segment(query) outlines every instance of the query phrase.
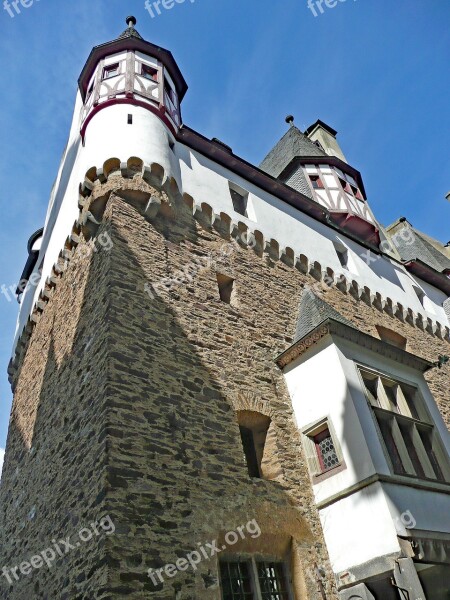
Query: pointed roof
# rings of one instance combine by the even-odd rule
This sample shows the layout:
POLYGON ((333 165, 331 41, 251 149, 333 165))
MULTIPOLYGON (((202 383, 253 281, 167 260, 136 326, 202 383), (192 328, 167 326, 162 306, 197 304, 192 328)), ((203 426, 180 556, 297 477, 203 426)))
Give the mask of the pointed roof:
POLYGON ((314 156, 321 157, 325 157, 328 155, 295 126, 291 125, 286 133, 268 154, 258 167, 274 177, 278 177, 289 164, 297 157, 310 157, 314 156))
POLYGON ((135 28, 136 22, 137 22, 135 17, 131 16, 127 17, 126 21, 128 25, 128 28, 117 38, 120 39, 134 37, 138 39, 143 39, 142 37, 135 28))
POLYGON ((299 308, 299 315, 294 340, 295 343, 305 337, 315 329, 322 323, 330 319, 352 327, 352 323, 325 301, 321 299, 309 288, 305 288, 300 301, 299 308))
POLYGON ((442 272, 450 270, 450 252, 448 247, 413 227, 404 217, 398 220, 386 228, 386 230, 398 251, 403 261, 412 261, 419 260, 438 272, 442 272))

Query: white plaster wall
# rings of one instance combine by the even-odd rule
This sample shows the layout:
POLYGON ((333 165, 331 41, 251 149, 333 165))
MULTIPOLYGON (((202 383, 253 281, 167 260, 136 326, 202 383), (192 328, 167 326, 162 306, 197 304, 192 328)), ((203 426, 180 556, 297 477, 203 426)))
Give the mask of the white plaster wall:
POLYGON ((425 501, 423 490, 407 487, 383 483, 383 489, 395 528, 398 535, 405 536, 410 535, 414 529, 425 531, 433 531, 443 533, 450 533, 450 495, 436 492, 428 493, 425 501))
POLYGON ((385 495, 380 484, 376 483, 321 510, 320 517, 333 570, 337 574, 379 557, 399 552, 400 550, 392 517, 385 495))
POLYGON ((325 417, 330 418, 343 453, 346 469, 313 486, 316 502, 321 502, 375 473, 375 469, 353 401, 351 389, 348 384, 341 362, 340 354, 335 344, 329 338, 322 341, 286 368, 284 373, 298 427, 301 429, 325 417))

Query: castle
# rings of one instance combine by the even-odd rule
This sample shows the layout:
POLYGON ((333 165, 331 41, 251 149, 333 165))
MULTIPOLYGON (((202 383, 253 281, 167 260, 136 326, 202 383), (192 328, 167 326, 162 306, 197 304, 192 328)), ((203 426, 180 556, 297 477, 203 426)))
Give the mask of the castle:
POLYGON ((180 108, 188 87, 171 52, 142 39, 131 16, 126 30, 116 40, 94 47, 82 71, 70 135, 51 196, 45 226, 30 237, 28 259, 17 291, 21 308, 8 372, 14 395, 0 496, 0 597, 10 600, 152 599, 157 600, 390 600, 396 599, 447 600, 450 577, 450 466, 449 459, 450 249, 414 227, 404 218, 384 228, 370 209, 361 173, 347 162, 333 128, 319 120, 302 133, 288 116, 287 132, 258 167, 238 157, 222 140, 206 138, 183 123, 180 108))

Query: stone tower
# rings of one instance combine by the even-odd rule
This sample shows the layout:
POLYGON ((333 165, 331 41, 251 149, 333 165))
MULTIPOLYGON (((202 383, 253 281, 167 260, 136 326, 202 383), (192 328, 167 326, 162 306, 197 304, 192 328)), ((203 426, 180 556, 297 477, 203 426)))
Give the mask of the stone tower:
MULTIPOLYGON (((258 168, 244 161, 219 139, 208 140, 182 123, 180 106, 188 87, 171 53, 142 39, 131 16, 126 30, 118 39, 94 48, 81 74, 70 138, 53 191, 45 225, 29 242, 30 255, 19 288, 21 307, 9 374, 14 397, 0 497, 2 574, 0 580, 2 599, 34 599, 281 600, 400 597, 393 583, 429 599, 430 582, 446 578, 448 527, 448 381, 449 322, 443 306, 449 294, 446 262, 441 270, 422 261, 415 272, 369 208, 360 172, 346 163, 336 141, 322 148, 316 125, 304 134, 293 126, 258 168), (433 519, 423 507, 434 506, 433 519)), ((338 133, 319 122, 328 135, 338 133)))

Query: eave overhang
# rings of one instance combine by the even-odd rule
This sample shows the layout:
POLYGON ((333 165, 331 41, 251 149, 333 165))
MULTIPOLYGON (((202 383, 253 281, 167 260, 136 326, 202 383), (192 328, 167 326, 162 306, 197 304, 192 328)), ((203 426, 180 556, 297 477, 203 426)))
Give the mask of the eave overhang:
POLYGON ((98 62, 109 55, 129 50, 138 51, 152 56, 158 59, 168 70, 173 80, 176 87, 180 103, 187 92, 188 86, 171 52, 144 40, 133 36, 120 38, 110 42, 94 47, 90 54, 78 80, 79 87, 84 103, 86 96, 89 82, 98 62))
POLYGON ((405 261, 404 264, 407 269, 416 276, 426 282, 432 285, 443 292, 448 296, 450 296, 450 279, 446 272, 440 272, 434 269, 419 259, 416 259, 411 261, 405 261))
POLYGON ((330 318, 327 318, 301 339, 296 342, 276 358, 276 362, 280 369, 283 369, 326 336, 334 336, 349 341, 389 359, 412 368, 420 372, 425 372, 434 366, 434 363, 389 344, 381 340, 343 323, 330 318))

